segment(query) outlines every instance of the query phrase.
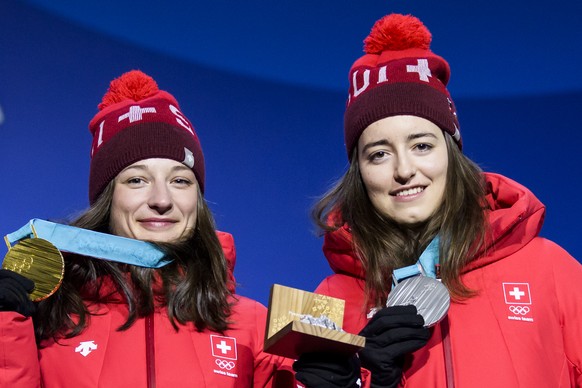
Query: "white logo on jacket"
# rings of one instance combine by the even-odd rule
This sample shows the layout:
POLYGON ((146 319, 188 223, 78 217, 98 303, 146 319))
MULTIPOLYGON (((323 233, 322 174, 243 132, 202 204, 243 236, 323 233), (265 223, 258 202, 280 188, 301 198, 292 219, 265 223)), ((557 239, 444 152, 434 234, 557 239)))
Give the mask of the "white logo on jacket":
POLYGON ((214 362, 220 368, 212 370, 214 373, 236 378, 238 375, 230 371, 236 367, 236 363, 238 356, 237 345, 236 338, 214 335, 210 335, 212 355, 215 359, 214 362))
POLYGON ((505 302, 511 315, 508 315, 508 320, 519 321, 532 322, 534 321, 533 317, 529 316, 532 309, 532 300, 529 283, 502 283, 504 294, 505 302))
POLYGON ((98 348, 97 344, 95 344, 93 340, 89 341, 83 341, 75 348, 75 352, 79 353, 83 356, 85 357, 89 355, 90 353, 98 348))

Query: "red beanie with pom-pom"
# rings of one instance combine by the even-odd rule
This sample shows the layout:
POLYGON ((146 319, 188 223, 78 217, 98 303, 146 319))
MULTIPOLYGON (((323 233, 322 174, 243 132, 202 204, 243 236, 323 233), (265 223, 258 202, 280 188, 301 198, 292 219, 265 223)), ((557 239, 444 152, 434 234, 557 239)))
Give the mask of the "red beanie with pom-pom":
POLYGON ((140 160, 151 158, 166 158, 178 161, 192 169, 202 192, 204 192, 205 174, 204 158, 199 140, 192 124, 181 111, 177 102, 173 96, 166 92, 158 89, 157 83, 149 76, 138 70, 133 70, 122 75, 110 83, 109 89, 98 106, 100 112, 90 121, 89 128, 93 136, 89 183, 89 200, 92 205, 109 183, 126 167, 140 160))
POLYGON ((429 49, 432 37, 429 31, 419 19, 410 15, 390 14, 377 21, 374 25, 369 35, 364 41, 364 55, 354 62, 349 73, 350 88, 344 119, 344 134, 347 153, 350 158, 361 134, 369 125, 383 118, 398 115, 412 115, 421 117, 431 121, 453 137, 459 147, 462 146, 456 110, 446 86, 450 76, 450 69, 448 63, 429 49))

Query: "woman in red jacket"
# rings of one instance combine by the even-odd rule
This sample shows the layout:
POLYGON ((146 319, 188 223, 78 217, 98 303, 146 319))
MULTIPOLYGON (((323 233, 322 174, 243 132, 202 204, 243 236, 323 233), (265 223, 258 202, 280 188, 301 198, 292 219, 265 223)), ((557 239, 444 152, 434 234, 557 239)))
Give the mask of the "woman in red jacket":
MULTIPOLYGON (((344 118, 344 136, 350 167, 342 178, 314 207, 314 218, 325 233, 324 252, 335 274, 322 281, 316 292, 346 300, 343 330, 366 336, 366 345, 359 358, 363 367, 371 371, 373 387, 525 387, 582 387, 582 288, 577 286, 582 280, 582 266, 557 245, 538 236, 546 209, 528 189, 503 176, 485 173, 462 153, 461 131, 454 104, 446 87, 450 73, 447 61, 430 51, 431 34, 416 17, 392 14, 378 21, 365 41, 365 54, 351 67, 349 97, 344 118), (418 279, 426 280, 425 290, 446 286, 451 299, 427 301, 428 309, 415 308, 428 293, 410 289, 410 296, 392 304, 393 294, 402 295, 402 287, 418 279), (445 317, 430 317, 430 309, 449 310, 445 317), (419 328, 424 325, 430 328, 430 339, 419 328)), ((299 380, 335 379, 328 366, 323 374, 321 354, 319 360, 301 357, 295 366, 299 380)))
MULTIPOLYGON (((232 273, 235 257, 232 236, 216 231, 213 218, 204 198, 205 168, 201 146, 193 126, 182 112, 173 96, 159 89, 154 79, 139 71, 130 71, 112 82, 99 107, 100 111, 89 124, 93 139, 91 157, 89 195, 91 208, 73 222, 73 226, 123 237, 157 243, 168 263, 158 268, 98 259, 66 253, 64 277, 60 289, 37 305, 29 300, 27 293, 34 286, 31 281, 11 271, 2 270, 0 276, 0 354, 0 386, 25 387, 219 387, 256 387, 287 386, 293 380, 285 359, 266 354, 262 350, 267 309, 259 303, 235 294, 232 273)), ((115 245, 104 250, 122 250, 115 245)))

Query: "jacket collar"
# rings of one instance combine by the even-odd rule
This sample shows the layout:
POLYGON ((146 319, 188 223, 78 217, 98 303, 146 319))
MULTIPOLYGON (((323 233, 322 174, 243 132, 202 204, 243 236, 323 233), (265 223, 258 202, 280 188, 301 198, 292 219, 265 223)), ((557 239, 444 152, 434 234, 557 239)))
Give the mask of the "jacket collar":
MULTIPOLYGON (((470 263, 464 270, 464 273, 499 260, 517 251, 539 234, 545 214, 545 207, 528 189, 516 182, 499 174, 485 173, 487 185, 487 193, 486 197, 490 210, 488 214, 489 229, 484 251, 479 258, 470 263)), ((353 248, 352 236, 348 226, 344 225, 335 231, 326 233, 324 237, 323 251, 333 271, 339 274, 346 274, 362 279, 366 278, 362 264, 353 248)))

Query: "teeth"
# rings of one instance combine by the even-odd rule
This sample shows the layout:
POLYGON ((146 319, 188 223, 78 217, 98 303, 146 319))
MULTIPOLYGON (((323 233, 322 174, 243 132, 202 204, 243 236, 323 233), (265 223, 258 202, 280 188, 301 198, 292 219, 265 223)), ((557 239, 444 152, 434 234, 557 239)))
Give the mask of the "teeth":
POLYGON ((417 194, 423 191, 425 189, 421 187, 417 187, 415 188, 408 189, 397 193, 396 196, 407 196, 417 194))

